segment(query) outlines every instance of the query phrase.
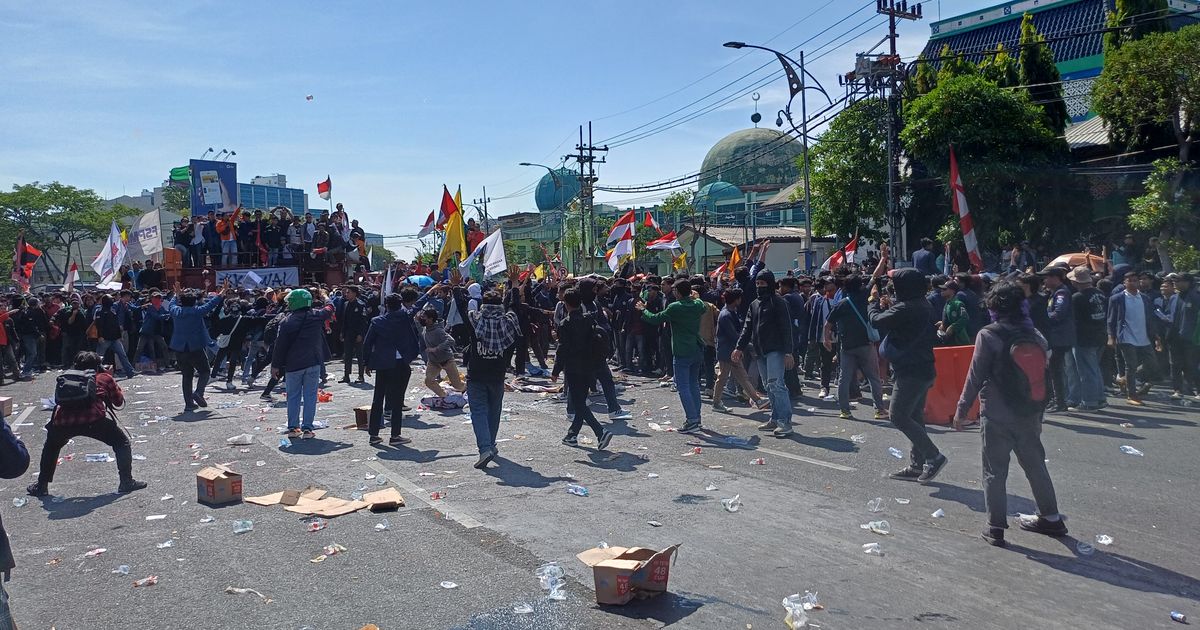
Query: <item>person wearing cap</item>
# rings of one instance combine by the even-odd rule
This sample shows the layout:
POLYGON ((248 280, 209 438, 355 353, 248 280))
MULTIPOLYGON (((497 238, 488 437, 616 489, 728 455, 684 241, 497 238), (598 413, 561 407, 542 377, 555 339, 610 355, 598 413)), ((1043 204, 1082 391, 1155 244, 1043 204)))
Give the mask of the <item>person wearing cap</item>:
POLYGON ((1071 298, 1076 330, 1076 344, 1067 360, 1067 390, 1068 406, 1078 411, 1095 411, 1107 406, 1101 373, 1100 358, 1106 339, 1106 316, 1107 298, 1094 285, 1095 279, 1087 266, 1078 266, 1066 276, 1075 291, 1071 298))
POLYGON ((1134 273, 1124 276, 1124 290, 1110 298, 1108 313, 1108 345, 1119 352, 1125 363, 1125 379, 1118 378, 1118 383, 1123 385, 1130 405, 1143 406, 1142 398, 1150 391, 1153 378, 1157 375, 1157 365, 1153 346, 1160 340, 1160 328, 1151 299, 1141 293, 1139 277, 1134 273), (1144 378, 1145 382, 1139 387, 1139 378, 1144 378), (1139 370, 1145 372, 1139 377, 1139 370))
POLYGON ((1044 335, 1048 341, 1051 351, 1049 367, 1054 397, 1054 411, 1065 412, 1069 406, 1066 385, 1066 357, 1071 354, 1076 342, 1076 330, 1074 316, 1072 311, 1071 291, 1066 282, 1067 267, 1051 264, 1037 274, 1043 277, 1043 285, 1049 293, 1046 311, 1048 322, 1044 335))
POLYGON ((1200 293, 1194 285, 1194 275, 1190 273, 1173 273, 1178 300, 1174 321, 1174 331, 1171 336, 1173 352, 1179 357, 1172 371, 1173 398, 1196 394, 1200 395, 1200 366, 1200 328, 1197 321, 1200 310, 1200 293))
POLYGON ((285 377, 288 418, 288 437, 299 437, 306 439, 314 438, 313 423, 315 419, 318 389, 322 369, 331 356, 324 334, 326 324, 333 314, 333 307, 325 304, 323 293, 318 288, 315 295, 307 289, 296 289, 287 294, 288 316, 280 325, 273 352, 272 373, 276 378, 285 377), (314 300, 320 303, 320 308, 313 309, 314 300))
POLYGON ((945 346, 964 346, 972 343, 968 333, 970 320, 969 315, 962 301, 958 299, 957 294, 960 288, 957 282, 953 280, 946 280, 936 288, 945 304, 942 310, 942 317, 938 324, 938 337, 945 346))

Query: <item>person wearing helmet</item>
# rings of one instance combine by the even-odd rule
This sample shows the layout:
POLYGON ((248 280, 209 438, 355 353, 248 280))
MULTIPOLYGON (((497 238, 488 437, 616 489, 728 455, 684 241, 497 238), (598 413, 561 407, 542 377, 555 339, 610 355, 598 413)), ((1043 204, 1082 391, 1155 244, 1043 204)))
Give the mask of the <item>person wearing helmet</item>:
POLYGON ((277 378, 284 377, 287 397, 288 425, 287 436, 308 439, 314 437, 313 424, 315 417, 319 382, 323 365, 331 357, 324 333, 326 324, 333 314, 332 306, 325 304, 325 297, 321 289, 316 289, 316 295, 305 289, 297 289, 290 292, 286 299, 289 313, 286 319, 281 323, 273 352, 272 373, 277 378))

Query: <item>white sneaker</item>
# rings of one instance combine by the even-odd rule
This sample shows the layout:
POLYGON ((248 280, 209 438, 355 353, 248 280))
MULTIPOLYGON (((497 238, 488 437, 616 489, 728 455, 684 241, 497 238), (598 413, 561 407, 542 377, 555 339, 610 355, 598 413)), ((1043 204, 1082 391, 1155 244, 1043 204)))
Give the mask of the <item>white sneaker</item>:
POLYGON ((626 410, 622 410, 615 412, 609 413, 610 420, 628 420, 633 418, 632 413, 626 410))

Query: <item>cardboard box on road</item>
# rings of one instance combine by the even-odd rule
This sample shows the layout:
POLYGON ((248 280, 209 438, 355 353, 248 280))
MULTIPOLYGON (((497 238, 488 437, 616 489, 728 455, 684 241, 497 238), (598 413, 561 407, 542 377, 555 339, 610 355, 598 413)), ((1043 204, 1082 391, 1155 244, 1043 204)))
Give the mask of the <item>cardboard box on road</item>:
POLYGON ((220 505, 242 501, 243 485, 242 476, 223 466, 210 466, 202 469, 196 474, 197 490, 197 501, 202 504, 213 505, 220 505))
POLYGON ((370 405, 356 407, 354 408, 355 418, 355 425, 357 430, 368 430, 369 426, 369 418, 371 407, 370 405))
POLYGON ((6 418, 11 416, 13 413, 13 397, 0 397, 0 415, 6 418))
POLYGON ((646 548, 609 547, 605 549, 595 548, 577 554, 577 558, 585 564, 593 568, 597 604, 624 605, 636 597, 651 597, 666 591, 668 582, 671 562, 679 545, 674 545, 660 551, 646 548))

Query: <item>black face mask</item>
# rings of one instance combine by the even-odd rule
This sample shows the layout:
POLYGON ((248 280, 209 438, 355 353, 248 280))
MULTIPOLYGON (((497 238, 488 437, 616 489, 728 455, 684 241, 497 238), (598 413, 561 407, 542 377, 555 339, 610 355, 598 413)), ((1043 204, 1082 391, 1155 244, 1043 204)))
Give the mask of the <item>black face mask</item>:
POLYGON ((773 290, 769 287, 757 287, 757 295, 761 298, 768 298, 773 294, 773 290))

